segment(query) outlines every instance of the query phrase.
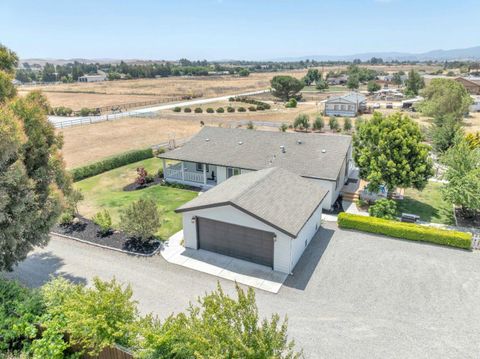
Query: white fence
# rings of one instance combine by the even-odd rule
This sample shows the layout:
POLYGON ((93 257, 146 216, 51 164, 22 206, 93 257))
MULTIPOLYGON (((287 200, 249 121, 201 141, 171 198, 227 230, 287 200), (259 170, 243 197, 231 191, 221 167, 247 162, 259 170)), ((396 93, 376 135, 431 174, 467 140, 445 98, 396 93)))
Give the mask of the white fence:
POLYGON ((164 175, 168 180, 168 178, 182 180, 189 182, 192 182, 203 183, 204 179, 203 173, 198 173, 186 171, 183 172, 184 173, 184 177, 182 176, 182 171, 180 170, 168 168, 164 171, 164 175))

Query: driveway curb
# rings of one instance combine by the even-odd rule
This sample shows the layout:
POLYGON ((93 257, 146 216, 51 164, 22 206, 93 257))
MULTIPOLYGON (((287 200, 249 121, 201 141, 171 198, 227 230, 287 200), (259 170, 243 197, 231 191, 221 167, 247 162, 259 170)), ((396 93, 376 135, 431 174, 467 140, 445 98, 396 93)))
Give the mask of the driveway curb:
POLYGON ((50 232, 51 235, 54 235, 60 237, 77 241, 86 244, 105 249, 111 250, 130 255, 145 257, 151 257, 155 255, 161 250, 162 246, 163 246, 161 242, 159 246, 155 251, 150 254, 145 254, 132 252, 112 247, 94 243, 74 237, 54 232, 50 232))

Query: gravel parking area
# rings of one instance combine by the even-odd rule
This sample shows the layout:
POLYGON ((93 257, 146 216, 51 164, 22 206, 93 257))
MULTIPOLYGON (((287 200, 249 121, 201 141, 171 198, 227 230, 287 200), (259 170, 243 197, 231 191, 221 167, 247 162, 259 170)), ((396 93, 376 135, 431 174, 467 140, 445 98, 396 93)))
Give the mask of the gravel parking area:
MULTIPOLYGON (((394 239, 351 231, 340 230, 333 224, 327 224, 312 242, 294 271, 294 275, 288 277, 278 295, 257 290, 257 301, 262 316, 275 312, 288 316, 290 334, 309 358, 478 358, 480 347, 478 336, 480 332, 480 253, 394 239)), ((131 283, 142 312, 153 312, 163 317, 186 308, 188 302, 216 287, 218 278, 168 263, 160 256, 140 258, 97 248, 65 239, 54 238, 48 246, 31 254, 11 275, 32 286, 39 286, 52 275, 63 275, 73 280, 87 283, 96 275, 107 280, 114 276, 121 281, 131 283)), ((232 293, 234 288, 232 282, 220 279, 221 284, 227 292, 232 293)))

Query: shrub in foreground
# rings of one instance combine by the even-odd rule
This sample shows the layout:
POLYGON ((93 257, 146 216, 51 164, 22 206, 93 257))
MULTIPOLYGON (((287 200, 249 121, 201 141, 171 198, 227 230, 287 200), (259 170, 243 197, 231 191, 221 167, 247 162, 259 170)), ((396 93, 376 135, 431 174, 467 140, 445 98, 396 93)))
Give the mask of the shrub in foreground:
POLYGON ((181 107, 177 107, 179 106, 173 108, 173 112, 181 112, 181 107))
POLYGON ((185 107, 184 110, 185 113, 191 113, 192 111, 190 107, 185 107))
POLYGON ((206 112, 209 113, 214 113, 214 109, 209 107, 209 108, 206 109, 206 112))
POLYGON ((132 236, 143 241, 148 241, 153 238, 160 226, 160 214, 156 202, 151 199, 139 199, 138 201, 134 202, 121 212, 121 229, 132 236))
POLYGON ((419 224, 406 223, 383 219, 351 214, 343 212, 339 214, 338 219, 339 228, 352 229, 399 238, 427 242, 454 247, 466 249, 471 249, 472 234, 463 232, 453 231, 418 225, 419 224))
POLYGON ((394 200, 386 199, 378 199, 374 204, 369 207, 368 211, 370 216, 380 218, 388 219, 392 220, 395 219, 396 214, 397 210, 397 205, 394 200))
POLYGON ((81 167, 76 168, 70 171, 72 177, 75 182, 86 178, 91 177, 110 170, 132 163, 136 162, 153 157, 153 152, 151 148, 141 150, 136 150, 127 152, 107 158, 101 161, 97 162, 81 167))
POLYGON ((94 223, 98 225, 100 228, 100 234, 102 235, 106 235, 110 232, 112 225, 112 221, 109 212, 105 209, 96 214, 92 219, 94 223))
POLYGON ((197 113, 202 113, 203 112, 202 108, 198 107, 196 108, 195 108, 194 112, 197 113))
POLYGON ((246 111, 245 107, 240 107, 236 110, 239 112, 246 112, 246 111))
POLYGON ((216 109, 216 112, 219 113, 224 113, 225 111, 223 107, 220 107, 216 109))

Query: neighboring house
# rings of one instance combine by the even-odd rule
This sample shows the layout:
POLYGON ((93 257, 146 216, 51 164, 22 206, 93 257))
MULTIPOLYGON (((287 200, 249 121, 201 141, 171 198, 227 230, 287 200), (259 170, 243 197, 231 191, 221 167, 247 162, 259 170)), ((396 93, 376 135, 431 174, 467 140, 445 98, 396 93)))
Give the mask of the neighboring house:
POLYGON ((273 167, 232 177, 180 207, 175 211, 183 214, 183 231, 185 247, 195 249, 202 249, 268 266, 274 270, 285 273, 291 273, 306 248, 321 225, 322 203, 329 192, 318 183, 301 177, 282 168, 273 167))
POLYGON ((374 92, 374 99, 378 100, 393 101, 399 101, 403 99, 404 98, 404 94, 399 91, 395 89, 391 89, 385 88, 374 92))
POLYGON ((350 94, 330 98, 325 101, 325 115, 330 116, 355 117, 358 113, 363 111, 366 107, 366 97, 356 92, 351 92, 350 94))
POLYGON ((328 77, 327 80, 328 85, 344 85, 347 83, 348 79, 348 75, 342 74, 344 75, 341 75, 333 77, 328 77))
POLYGON ((470 112, 480 112, 480 96, 472 96, 473 102, 473 104, 469 107, 470 112))
POLYGON ((480 95, 480 77, 459 77, 455 79, 455 80, 463 84, 464 86, 470 94, 475 95, 480 95))
POLYGON ((271 167, 280 167, 319 184, 329 192, 323 202, 323 208, 330 209, 337 199, 342 188, 354 166, 352 158, 352 136, 305 133, 287 133, 276 131, 263 131, 243 129, 234 129, 210 127, 205 127, 182 147, 160 154, 158 157, 163 159, 164 177, 167 182, 174 182, 208 189, 234 176, 271 167))
POLYGON ((81 76, 78 78, 78 82, 99 82, 106 81, 107 79, 107 75, 105 74, 98 74, 94 75, 87 75, 81 76))

